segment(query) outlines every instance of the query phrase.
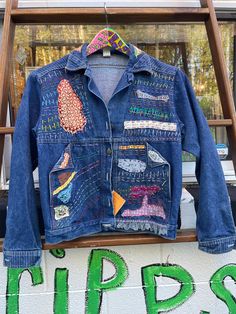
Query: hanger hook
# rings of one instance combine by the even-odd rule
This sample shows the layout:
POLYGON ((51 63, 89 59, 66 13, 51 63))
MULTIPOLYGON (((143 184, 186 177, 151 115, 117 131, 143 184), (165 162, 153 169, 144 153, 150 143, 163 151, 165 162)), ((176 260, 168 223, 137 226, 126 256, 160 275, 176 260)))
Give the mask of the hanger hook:
POLYGON ((106 2, 104 2, 104 8, 106 23, 106 27, 108 28, 109 27, 108 22, 108 15, 107 11, 106 2))

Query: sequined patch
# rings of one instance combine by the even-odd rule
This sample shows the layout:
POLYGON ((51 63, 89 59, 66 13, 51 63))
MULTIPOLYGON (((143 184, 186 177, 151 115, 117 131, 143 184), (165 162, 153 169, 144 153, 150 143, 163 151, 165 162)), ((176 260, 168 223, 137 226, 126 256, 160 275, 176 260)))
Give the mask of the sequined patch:
POLYGON ((169 100, 169 96, 167 95, 154 96, 150 94, 140 91, 142 90, 137 90, 136 93, 138 98, 148 99, 153 100, 158 100, 166 102, 169 100))
POLYGON ((119 167, 129 172, 136 172, 134 173, 144 172, 146 168, 146 163, 140 160, 134 159, 119 159, 118 162, 118 167, 119 167))
POLYGON ((65 205, 59 205, 61 206, 54 207, 55 217, 56 220, 58 220, 65 217, 69 216, 69 207, 65 205))
POLYGON ((123 217, 129 217, 148 216, 157 216, 162 218, 165 219, 165 213, 163 208, 161 205, 149 204, 148 203, 148 197, 146 194, 143 199, 142 204, 140 208, 135 210, 126 209, 121 215, 123 217))
POLYGON ((113 204, 114 209, 113 212, 115 216, 119 211, 126 201, 124 198, 115 191, 112 191, 112 194, 113 204))
POLYGON ((82 131, 87 122, 86 118, 83 113, 83 105, 79 97, 75 93, 72 88, 68 80, 64 79, 60 81, 60 82, 57 88, 58 94, 58 109, 60 121, 60 125, 64 128, 64 130, 73 134, 79 131, 82 131))
POLYGON ((72 172, 72 173, 65 183, 57 188, 57 189, 53 191, 53 195, 56 195, 57 194, 69 185, 69 184, 74 177, 76 173, 77 172, 72 172))
POLYGON ((177 126, 176 123, 167 122, 163 122, 150 120, 133 120, 129 121, 124 121, 124 129, 137 129, 150 128, 163 130, 170 131, 175 131, 177 130, 177 126))
POLYGON ((66 203, 70 200, 72 188, 72 183, 70 183, 67 188, 63 190, 59 193, 57 197, 64 203, 66 203))
POLYGON ((145 145, 125 145, 123 146, 119 146, 120 151, 121 150, 136 149, 145 149, 145 145))

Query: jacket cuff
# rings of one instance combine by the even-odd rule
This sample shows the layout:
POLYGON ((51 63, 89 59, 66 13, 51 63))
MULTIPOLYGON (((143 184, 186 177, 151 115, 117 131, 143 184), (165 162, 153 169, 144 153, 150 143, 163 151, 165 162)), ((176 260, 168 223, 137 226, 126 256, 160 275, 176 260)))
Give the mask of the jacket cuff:
POLYGON ((198 248, 203 251, 208 253, 215 254, 219 254, 229 252, 236 248, 236 237, 234 236, 231 236, 222 238, 218 239, 215 239, 203 241, 199 241, 199 245, 198 248))
POLYGON ((10 268, 28 268, 34 266, 40 266, 41 260, 41 254, 42 254, 41 250, 29 250, 19 251, 7 250, 3 250, 3 265, 10 268))

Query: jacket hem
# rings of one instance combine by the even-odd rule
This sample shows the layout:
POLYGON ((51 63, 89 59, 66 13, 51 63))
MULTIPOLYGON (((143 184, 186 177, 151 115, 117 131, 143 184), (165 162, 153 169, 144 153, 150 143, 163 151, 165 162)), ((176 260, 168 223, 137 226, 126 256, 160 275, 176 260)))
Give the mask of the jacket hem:
POLYGON ((42 251, 37 249, 35 250, 21 250, 23 251, 17 250, 3 250, 3 266, 5 266, 9 268, 27 268, 35 266, 40 266, 41 262, 41 259, 42 251))
POLYGON ((219 239, 215 239, 204 241, 199 241, 199 245, 198 248, 203 251, 207 253, 214 254, 220 254, 229 252, 236 248, 236 236, 231 236, 229 237, 224 237, 219 239))

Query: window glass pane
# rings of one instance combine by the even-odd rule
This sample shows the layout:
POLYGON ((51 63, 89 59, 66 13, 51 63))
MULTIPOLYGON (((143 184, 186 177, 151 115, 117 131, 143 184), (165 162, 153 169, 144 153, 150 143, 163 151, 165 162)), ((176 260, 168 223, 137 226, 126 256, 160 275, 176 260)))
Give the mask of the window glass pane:
MULTIPOLYGON (((185 71, 191 81, 197 97, 207 119, 218 119, 223 118, 222 110, 210 51, 206 32, 205 25, 201 23, 195 24, 174 24, 116 25, 112 27, 123 37, 125 41, 130 42, 157 58, 163 61, 181 68, 185 71)), ((31 70, 41 67, 62 57, 78 46, 85 42, 89 42, 98 31, 104 27, 101 25, 17 25, 15 34, 11 88, 11 124, 14 125, 19 105, 27 76, 31 70)), ((233 53, 234 49, 234 35, 236 22, 222 23, 220 26, 228 72, 233 88, 234 74, 234 68, 233 64, 235 57, 233 53)), ((220 144, 227 144, 227 139, 225 128, 213 128, 216 135, 216 142, 220 144)))

